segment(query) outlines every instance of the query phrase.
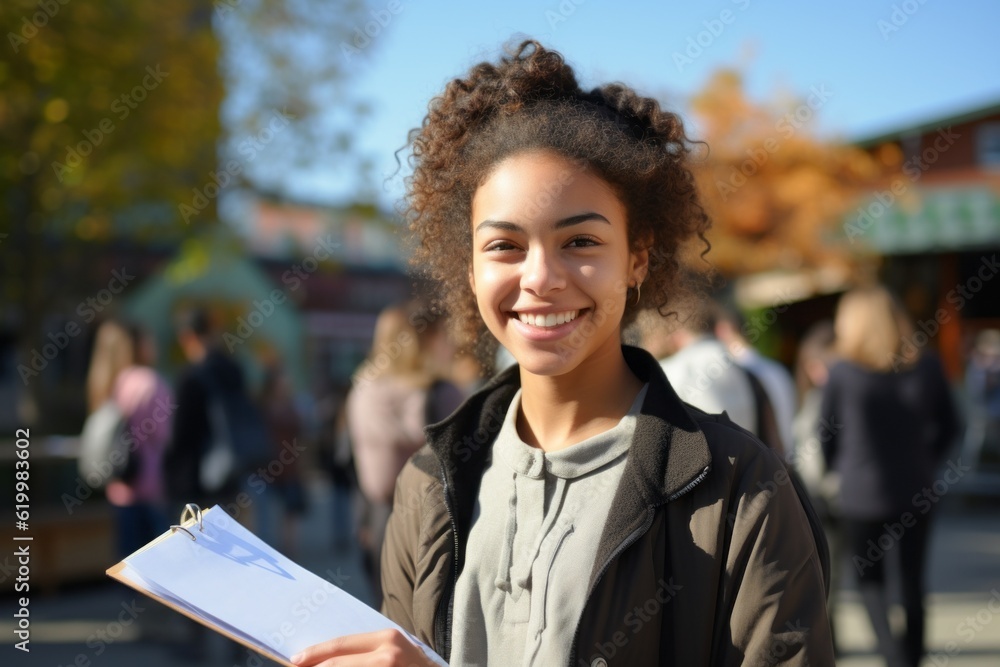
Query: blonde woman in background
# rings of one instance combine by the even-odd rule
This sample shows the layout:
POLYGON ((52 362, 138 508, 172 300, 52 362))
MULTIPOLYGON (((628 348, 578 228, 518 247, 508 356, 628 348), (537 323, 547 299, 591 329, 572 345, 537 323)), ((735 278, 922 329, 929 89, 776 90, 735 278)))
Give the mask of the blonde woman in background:
POLYGON ((100 325, 95 335, 93 351, 86 381, 88 409, 88 413, 94 412, 112 397, 114 385, 121 371, 133 363, 135 352, 132 336, 124 325, 114 320, 109 320, 100 325))
POLYGON ((922 494, 931 486, 957 430, 956 412, 948 383, 939 360, 917 348, 911 338, 912 328, 902 310, 882 286, 852 290, 841 298, 835 318, 836 350, 841 360, 831 367, 822 402, 821 418, 836 426, 822 445, 828 468, 840 474, 839 508, 844 527, 846 552, 858 577, 859 589, 877 637, 879 649, 890 667, 919 665, 924 649, 924 574, 931 512, 937 501, 922 494), (906 626, 904 637, 894 638, 889 625, 885 558, 898 558, 906 626))
POLYGON ((362 500, 359 523, 359 536, 377 607, 381 602, 380 553, 386 525, 391 509, 396 480, 408 459, 425 443, 424 426, 444 419, 462 402, 462 392, 451 383, 444 380, 453 355, 443 326, 415 300, 402 305, 385 308, 377 319, 371 352, 356 374, 346 405, 347 423, 362 500))
POLYGON ((87 379, 88 406, 92 412, 109 400, 114 401, 126 420, 126 436, 132 440, 129 466, 122 478, 110 479, 105 488, 106 498, 116 508, 118 549, 121 556, 128 555, 161 533, 168 524, 166 516, 163 477, 163 454, 170 437, 172 425, 172 395, 168 385, 151 366, 155 359, 155 347, 151 339, 138 328, 115 321, 106 321, 98 328, 87 379))

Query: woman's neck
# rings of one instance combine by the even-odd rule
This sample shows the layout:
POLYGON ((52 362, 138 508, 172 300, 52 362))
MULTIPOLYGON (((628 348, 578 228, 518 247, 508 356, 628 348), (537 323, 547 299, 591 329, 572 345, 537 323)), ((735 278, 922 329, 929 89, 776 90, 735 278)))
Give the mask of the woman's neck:
POLYGON ((522 441, 549 452, 563 449, 614 427, 627 413, 643 384, 632 372, 625 361, 621 348, 618 346, 606 353, 593 355, 571 372, 556 377, 534 375, 521 370, 521 401, 517 421, 517 428, 522 441))

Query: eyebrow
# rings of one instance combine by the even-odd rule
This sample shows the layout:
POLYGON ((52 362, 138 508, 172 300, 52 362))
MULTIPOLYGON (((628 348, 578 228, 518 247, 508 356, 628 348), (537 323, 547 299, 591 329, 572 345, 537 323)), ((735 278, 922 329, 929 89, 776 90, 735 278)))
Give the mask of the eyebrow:
MULTIPOLYGON (((562 219, 558 221, 554 224, 554 229, 561 229, 593 220, 601 221, 608 224, 611 224, 609 220, 599 213, 593 212, 587 212, 581 214, 562 219)), ((499 229, 505 231, 523 231, 522 227, 512 222, 499 220, 493 220, 487 219, 478 224, 475 231, 477 233, 484 228, 490 228, 499 229)))

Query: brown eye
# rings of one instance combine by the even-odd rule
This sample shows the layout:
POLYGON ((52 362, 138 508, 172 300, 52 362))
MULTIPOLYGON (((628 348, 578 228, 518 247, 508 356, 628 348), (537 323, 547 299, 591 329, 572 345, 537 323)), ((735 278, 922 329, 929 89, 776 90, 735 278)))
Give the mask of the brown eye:
POLYGON ((567 243, 567 247, 578 248, 591 247, 599 245, 599 241, 591 237, 575 237, 567 243))

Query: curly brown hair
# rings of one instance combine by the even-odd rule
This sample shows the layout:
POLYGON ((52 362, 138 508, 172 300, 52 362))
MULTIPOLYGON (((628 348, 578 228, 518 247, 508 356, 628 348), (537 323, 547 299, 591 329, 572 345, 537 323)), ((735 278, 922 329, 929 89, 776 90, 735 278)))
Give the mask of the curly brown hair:
POLYGON ((690 242, 700 238, 706 253, 709 246, 704 234, 711 224, 696 191, 695 179, 689 167, 692 148, 677 114, 662 110, 659 103, 617 82, 585 92, 579 86, 573 71, 560 54, 527 39, 496 64, 484 62, 474 66, 466 77, 452 80, 442 95, 433 99, 421 126, 411 131, 413 175, 408 178, 404 213, 415 242, 412 261, 419 273, 437 287, 435 305, 451 317, 459 342, 486 353, 496 344, 479 315, 468 277, 472 259, 471 205, 475 192, 502 159, 527 150, 551 150, 583 168, 591 168, 610 184, 626 208, 630 249, 650 251, 649 274, 642 285, 640 303, 630 300, 621 323, 624 329, 641 310, 655 308, 663 316, 666 307, 692 289, 679 261, 690 242))

